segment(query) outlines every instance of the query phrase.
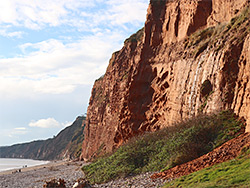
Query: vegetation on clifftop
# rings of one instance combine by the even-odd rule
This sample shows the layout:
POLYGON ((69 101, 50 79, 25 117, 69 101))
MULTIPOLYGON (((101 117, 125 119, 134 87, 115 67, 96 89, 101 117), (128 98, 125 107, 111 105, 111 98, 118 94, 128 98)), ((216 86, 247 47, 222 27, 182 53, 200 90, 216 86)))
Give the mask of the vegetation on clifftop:
POLYGON ((128 39, 126 39, 124 43, 133 42, 137 42, 142 40, 143 39, 144 29, 143 27, 142 29, 138 30, 135 34, 131 35, 128 39))
POLYGON ((91 164, 83 167, 83 170, 88 180, 92 183, 100 183, 105 182, 122 177, 138 174, 142 172, 164 170, 191 160, 211 151, 225 142, 237 136, 244 126, 244 123, 238 119, 232 112, 224 111, 220 113, 208 116, 200 116, 191 120, 177 124, 176 126, 166 128, 153 133, 147 133, 141 136, 132 139, 127 143, 118 149, 112 155, 100 158, 95 161, 91 164))
POLYGON ((207 49, 212 49, 216 52, 220 51, 228 45, 235 45, 239 46, 243 43, 245 38, 250 32, 250 26, 249 28, 250 20, 250 7, 248 6, 243 10, 241 14, 231 19, 231 21, 227 24, 220 24, 215 27, 206 28, 206 29, 198 31, 194 33, 186 39, 185 46, 185 48, 189 50, 193 57, 197 57, 203 52, 207 49))

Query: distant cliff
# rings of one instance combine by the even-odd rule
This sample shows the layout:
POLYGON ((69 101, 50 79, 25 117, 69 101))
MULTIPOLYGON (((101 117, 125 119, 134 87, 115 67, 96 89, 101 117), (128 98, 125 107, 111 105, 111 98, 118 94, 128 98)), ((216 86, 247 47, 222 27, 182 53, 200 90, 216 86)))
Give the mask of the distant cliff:
POLYGON ((131 137, 147 131, 154 131, 173 124, 178 121, 195 116, 201 113, 210 113, 226 109, 231 109, 240 116, 245 118, 248 124, 247 131, 249 131, 250 119, 250 31, 249 0, 160 0, 150 0, 145 27, 125 41, 124 46, 121 50, 113 54, 105 75, 96 81, 93 87, 88 109, 85 129, 84 133, 85 137, 82 147, 82 158, 87 160, 99 154, 112 151, 131 137))
POLYGON ((67 127, 63 130, 56 136, 52 138, 45 140, 34 141, 29 143, 18 144, 11 146, 4 147, 0 147, 0 158, 16 158, 37 159, 44 160, 67 159, 74 159, 79 157, 81 153, 81 148, 82 142, 84 138, 83 132, 85 124, 85 117, 79 116, 74 122, 71 126, 67 127))

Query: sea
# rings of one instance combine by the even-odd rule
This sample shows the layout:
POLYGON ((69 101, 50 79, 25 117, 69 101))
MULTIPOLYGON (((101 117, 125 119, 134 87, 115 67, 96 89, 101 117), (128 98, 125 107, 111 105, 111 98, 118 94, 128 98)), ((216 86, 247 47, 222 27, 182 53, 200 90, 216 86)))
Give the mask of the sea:
POLYGON ((7 158, 0 158, 0 172, 14 169, 19 169, 27 167, 38 166, 36 165, 41 165, 49 163, 49 161, 34 160, 28 159, 23 159, 7 158))

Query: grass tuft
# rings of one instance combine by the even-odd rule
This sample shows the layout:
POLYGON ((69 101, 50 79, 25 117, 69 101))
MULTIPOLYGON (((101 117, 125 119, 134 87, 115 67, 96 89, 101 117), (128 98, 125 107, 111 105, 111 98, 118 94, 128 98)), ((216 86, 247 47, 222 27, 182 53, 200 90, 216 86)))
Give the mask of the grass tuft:
POLYGON ((248 151, 244 153, 239 157, 235 159, 204 169, 182 177, 174 180, 166 184, 165 184, 164 188, 174 187, 191 188, 204 188, 221 187, 225 188, 226 187, 230 188, 233 187, 248 187, 250 184, 250 158, 249 149, 248 151))
POLYGON ((221 50, 228 46, 237 44, 238 45, 242 44, 247 35, 250 33, 249 21, 250 15, 250 7, 248 6, 243 10, 241 14, 236 17, 232 18, 230 22, 227 24, 220 24, 215 27, 206 28, 206 29, 198 31, 189 36, 185 43, 185 49, 189 51, 194 58, 196 58, 201 54, 207 49, 211 50, 212 48, 217 53, 221 50))

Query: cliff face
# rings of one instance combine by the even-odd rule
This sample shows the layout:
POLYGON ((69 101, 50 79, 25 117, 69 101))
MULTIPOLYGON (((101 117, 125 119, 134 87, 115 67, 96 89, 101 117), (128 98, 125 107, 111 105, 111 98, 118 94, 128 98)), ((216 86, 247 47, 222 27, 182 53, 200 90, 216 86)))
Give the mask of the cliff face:
POLYGON ((80 156, 81 152, 81 148, 79 148, 84 138, 83 132, 85 120, 85 117, 81 117, 79 116, 74 122, 71 126, 67 127, 58 134, 58 135, 53 138, 45 140, 34 141, 29 143, 17 144, 12 146, 0 147, 0 158, 15 158, 36 159, 44 160, 67 159, 74 159, 80 156))
POLYGON ((120 51, 113 54, 105 75, 95 82, 88 109, 85 133, 85 139, 83 143, 82 154, 82 159, 88 159, 103 152, 110 152, 129 138, 146 131, 154 131, 166 126, 170 126, 182 119, 190 118, 201 113, 210 113, 225 109, 231 109, 237 114, 245 118, 250 126, 250 84, 249 80, 250 72, 250 50, 249 9, 245 9, 250 2, 246 0, 235 1, 231 0, 215 0, 211 1, 203 0, 154 1, 150 2, 145 27, 125 41, 124 46, 120 51))

